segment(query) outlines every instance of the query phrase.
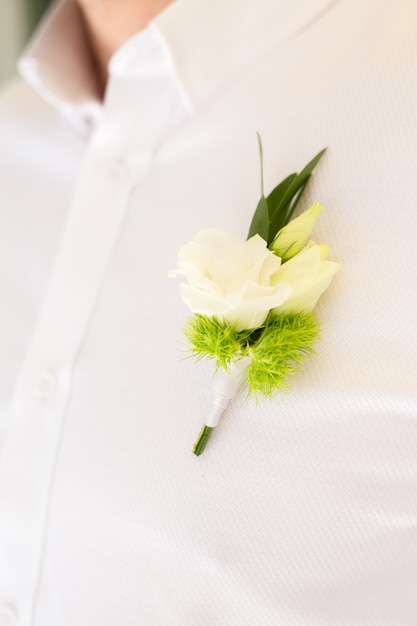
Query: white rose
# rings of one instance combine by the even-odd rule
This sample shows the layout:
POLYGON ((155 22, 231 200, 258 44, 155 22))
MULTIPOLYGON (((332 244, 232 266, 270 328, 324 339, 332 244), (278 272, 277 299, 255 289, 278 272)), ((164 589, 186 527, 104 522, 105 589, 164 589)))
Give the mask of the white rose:
POLYGON ((317 246, 314 242, 310 242, 302 251, 282 265, 271 281, 280 284, 282 280, 293 287, 293 294, 282 304, 275 308, 273 312, 277 314, 288 313, 295 313, 313 309, 318 299, 330 284, 334 275, 340 268, 340 264, 326 260, 328 247, 324 245, 317 246))
POLYGON ((170 272, 170 276, 184 275, 189 284, 181 284, 180 291, 183 300, 192 312, 210 317, 216 317, 236 326, 237 330, 253 329, 259 327, 265 320, 270 309, 281 305, 291 296, 292 288, 284 282, 278 281, 271 282, 271 278, 280 268, 281 260, 267 248, 266 243, 258 234, 245 242, 230 234, 216 229, 208 229, 197 233, 192 239, 179 250, 177 269, 170 272))

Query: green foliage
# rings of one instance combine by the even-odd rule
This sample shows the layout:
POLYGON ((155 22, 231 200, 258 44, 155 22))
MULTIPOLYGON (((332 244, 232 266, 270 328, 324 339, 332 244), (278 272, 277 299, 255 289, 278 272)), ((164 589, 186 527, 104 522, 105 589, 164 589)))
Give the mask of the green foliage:
MULTIPOLYGON (((258 233, 270 246, 277 232, 287 225, 291 219, 298 204, 304 192, 308 182, 314 169, 322 157, 326 149, 324 149, 317 154, 306 166, 299 174, 293 173, 276 186, 267 197, 264 196, 263 189, 263 179, 261 182, 262 194, 252 219, 248 235, 248 239, 258 233)), ((261 163, 261 179, 263 178, 263 166, 262 145, 258 134, 261 163)))
POLYGON ((275 391, 287 388, 287 378, 297 372, 305 359, 314 354, 313 345, 319 336, 320 326, 315 314, 311 312, 282 315, 269 320, 260 338, 251 348, 251 361, 247 374, 247 382, 249 390, 255 395, 271 396, 275 391))
POLYGON ((259 396, 272 396, 274 392, 287 387, 287 378, 298 370, 305 359, 314 353, 313 346, 319 335, 319 323, 314 313, 309 312, 269 316, 264 326, 256 330, 239 332, 231 325, 213 318, 196 315, 188 320, 184 329, 184 333, 190 344, 192 354, 198 359, 206 357, 215 360, 217 367, 228 369, 232 360, 248 355, 252 358, 247 371, 247 382, 249 393, 259 396))
POLYGON ((188 319, 183 330, 185 336, 190 344, 192 354, 198 359, 206 357, 215 360, 217 366, 227 369, 231 362, 245 347, 248 341, 250 335, 250 331, 239 332, 231 325, 221 321, 216 318, 210 318, 200 315, 196 315, 188 319))
POLYGON ((259 234, 266 242, 269 238, 269 209, 267 199, 262 195, 258 203, 257 207, 253 216, 249 232, 247 238, 248 239, 257 234, 259 234))

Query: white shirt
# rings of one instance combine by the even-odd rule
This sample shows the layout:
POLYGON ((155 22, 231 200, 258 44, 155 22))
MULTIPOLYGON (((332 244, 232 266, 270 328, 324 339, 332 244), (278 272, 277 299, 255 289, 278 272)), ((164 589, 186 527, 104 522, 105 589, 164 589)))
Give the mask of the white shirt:
POLYGON ((177 0, 113 56, 104 105, 98 103, 76 7, 68 0, 54 8, 20 64, 27 82, 17 81, 0 100, 0 426, 0 624, 27 626, 413 626, 417 623, 417 379, 416 286, 417 6, 412 0, 228 0, 177 0), (315 233, 343 268, 317 309, 324 326, 317 354, 291 382, 291 390, 259 403, 237 398, 201 456, 197 458, 190 451, 210 404, 212 364, 187 360, 181 328, 188 314, 167 271, 175 266, 177 249, 197 231, 211 226, 245 236, 260 193, 256 130, 263 136, 266 191, 326 146, 330 148, 311 181, 304 208, 315 198, 326 207, 315 233))

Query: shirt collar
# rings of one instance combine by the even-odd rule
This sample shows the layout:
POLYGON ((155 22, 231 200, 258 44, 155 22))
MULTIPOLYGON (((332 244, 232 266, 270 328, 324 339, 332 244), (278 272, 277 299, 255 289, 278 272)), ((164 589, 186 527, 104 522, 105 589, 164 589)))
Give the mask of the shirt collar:
MULTIPOLYGON (((175 0, 146 28, 123 45, 111 59, 109 69, 110 81, 117 76, 141 77, 160 71, 171 71, 191 111, 197 111, 226 86, 238 78, 246 68, 278 45, 282 44, 301 33, 338 0, 264 0, 260 3, 252 0, 175 0)), ((44 19, 19 62, 19 72, 43 97, 60 110, 78 129, 86 131, 100 119, 101 104, 92 61, 80 12, 74 0, 58 0, 44 19)))
POLYGON ((61 111, 78 130, 87 131, 99 116, 101 107, 98 87, 95 76, 94 66, 88 46, 83 23, 78 7, 73 0, 60 0, 54 4, 41 23, 18 63, 18 70, 23 78, 50 103, 61 111))

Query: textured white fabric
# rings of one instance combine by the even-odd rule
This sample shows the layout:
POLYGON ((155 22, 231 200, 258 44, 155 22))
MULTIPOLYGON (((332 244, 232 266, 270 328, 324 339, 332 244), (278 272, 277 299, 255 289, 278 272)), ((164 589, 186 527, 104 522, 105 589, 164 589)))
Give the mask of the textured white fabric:
POLYGON ((70 0, 55 8, 20 66, 30 86, 17 81, 0 98, 0 613, 1 623, 37 626, 414 626, 417 622, 417 325, 416 286, 417 7, 414 0, 198 0, 178 0, 114 55, 104 106, 99 105, 87 59, 80 47, 80 23, 70 0), (316 232, 343 268, 318 308, 324 327, 317 354, 292 381, 291 391, 260 403, 235 400, 200 458, 190 450, 209 408, 212 376, 211 364, 185 359, 181 327, 187 315, 175 281, 166 278, 179 248, 199 229, 214 227, 245 236, 260 191, 256 131, 263 137, 266 189, 302 166, 326 144, 330 148, 311 183, 304 206, 316 198, 326 207, 316 232))

